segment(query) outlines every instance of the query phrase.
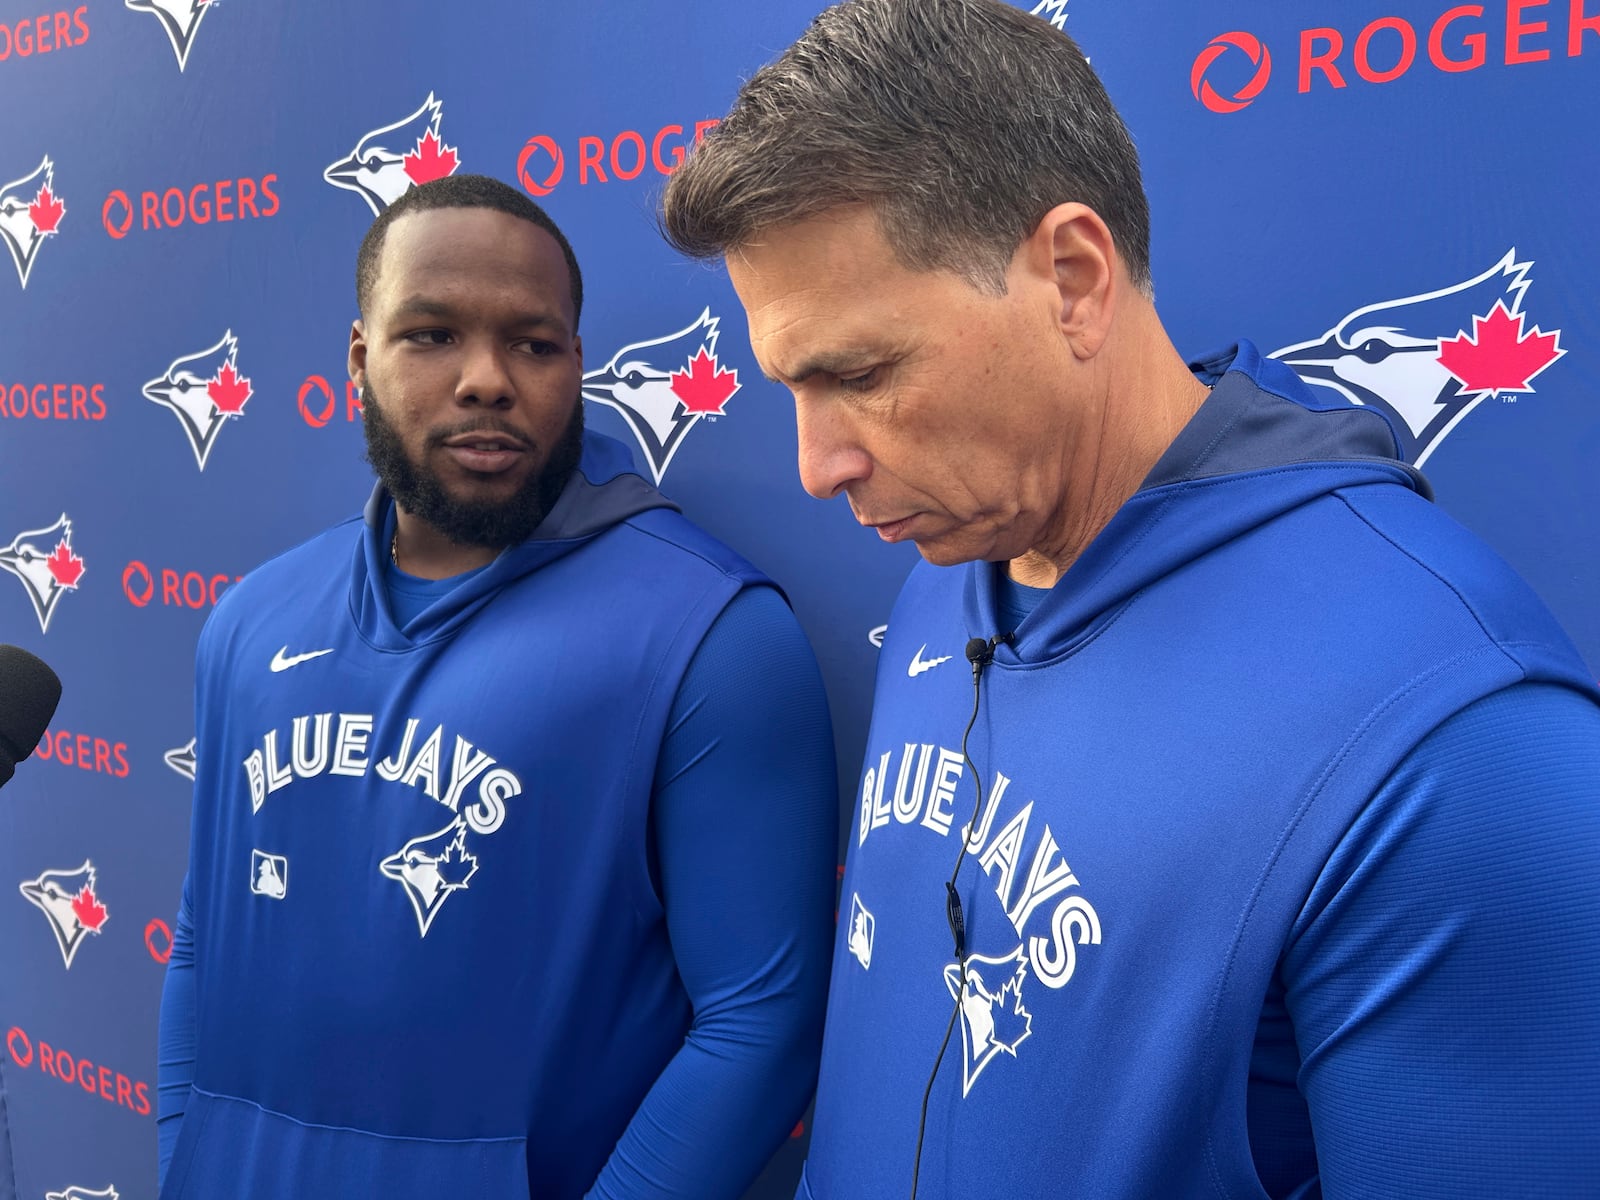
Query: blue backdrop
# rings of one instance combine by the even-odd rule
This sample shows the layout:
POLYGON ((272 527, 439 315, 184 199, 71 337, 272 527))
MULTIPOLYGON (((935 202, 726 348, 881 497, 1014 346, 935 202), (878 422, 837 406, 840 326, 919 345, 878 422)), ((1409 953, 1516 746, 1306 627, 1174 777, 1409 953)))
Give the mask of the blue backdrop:
MULTIPOLYGON (((482 4, 106 0, 53 10, 0 0, 0 635, 54 664, 66 688, 54 725, 0 802, 0 1033, 19 1196, 154 1198, 155 1017, 186 853, 192 758, 191 652, 215 598, 253 565, 360 507, 370 483, 344 366, 355 249, 374 213, 413 183, 458 169, 493 174, 526 188, 570 234, 586 273, 589 422, 637 447, 638 461, 688 513, 784 583, 819 653, 834 709, 846 807, 861 754, 878 631, 913 555, 855 526, 843 502, 815 503, 799 490, 790 402, 757 372, 736 300, 721 271, 682 262, 658 240, 651 215, 663 178, 732 99, 740 80, 797 36, 821 5, 812 0, 482 4), (638 366, 635 386, 606 385, 599 373, 623 362, 638 366)), ((1390 411, 1446 506, 1527 575, 1594 662, 1600 662, 1600 482, 1600 316, 1593 115, 1600 107, 1600 0, 1231 0, 1027 0, 1024 6, 1076 35, 1125 113, 1142 152, 1153 207, 1157 302, 1179 347, 1196 354, 1243 335, 1291 360, 1309 381, 1390 411)), ((754 1194, 789 1196, 805 1140, 799 1130, 754 1194)))

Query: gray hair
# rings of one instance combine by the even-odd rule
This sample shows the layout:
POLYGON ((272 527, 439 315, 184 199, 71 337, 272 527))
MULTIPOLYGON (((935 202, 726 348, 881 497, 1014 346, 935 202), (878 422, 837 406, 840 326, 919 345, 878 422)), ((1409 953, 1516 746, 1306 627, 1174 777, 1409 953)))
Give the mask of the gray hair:
POLYGON ((995 295, 1005 292, 1005 272, 1017 248, 1050 209, 1066 201, 1082 202, 1104 219, 1135 286, 1149 294, 1149 212, 1133 141, 1097 77, 1072 38, 1001 0, 848 0, 821 13, 798 41, 744 84, 730 112, 668 180, 659 219, 666 240, 684 254, 701 259, 725 256, 769 229, 847 205, 868 204, 897 258, 912 270, 947 269, 995 295))

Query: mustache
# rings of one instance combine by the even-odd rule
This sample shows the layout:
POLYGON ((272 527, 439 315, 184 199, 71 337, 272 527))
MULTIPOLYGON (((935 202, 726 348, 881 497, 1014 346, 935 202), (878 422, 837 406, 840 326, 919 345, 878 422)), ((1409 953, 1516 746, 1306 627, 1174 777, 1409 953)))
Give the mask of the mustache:
POLYGON ((468 435, 492 433, 508 438, 530 450, 534 448, 532 440, 508 424, 491 418, 478 420, 448 427, 430 433, 427 440, 430 448, 441 448, 448 439, 468 435))

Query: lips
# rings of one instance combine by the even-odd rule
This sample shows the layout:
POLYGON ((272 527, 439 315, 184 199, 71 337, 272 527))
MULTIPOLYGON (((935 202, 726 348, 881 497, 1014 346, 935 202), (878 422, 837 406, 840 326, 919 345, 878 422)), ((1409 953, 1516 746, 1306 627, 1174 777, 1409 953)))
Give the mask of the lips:
POLYGON ((874 530, 883 541, 892 542, 903 540, 909 526, 914 519, 916 514, 889 521, 860 521, 863 525, 874 530))
POLYGON ((496 474, 511 469, 528 450, 526 443, 508 434, 484 431, 453 435, 443 442, 445 453, 464 469, 483 474, 496 474))

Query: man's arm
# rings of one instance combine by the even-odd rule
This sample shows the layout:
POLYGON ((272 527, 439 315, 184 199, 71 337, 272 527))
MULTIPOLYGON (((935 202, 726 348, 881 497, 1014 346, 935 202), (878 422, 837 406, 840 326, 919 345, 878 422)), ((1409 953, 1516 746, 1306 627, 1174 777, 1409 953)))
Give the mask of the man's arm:
POLYGON ((1558 687, 1523 684, 1481 700, 1442 725, 1408 756, 1342 841, 1312 893, 1283 960, 1286 998, 1301 1056, 1298 1083, 1309 1104, 1324 1200, 1400 1195, 1415 1200, 1583 1195, 1600 1180, 1600 711, 1587 699, 1558 687))
POLYGON ((589 1195, 594 1200, 715 1200, 740 1196, 800 1116, 815 1085, 833 929, 838 799, 831 729, 821 679, 808 644, 780 595, 758 587, 736 597, 707 633, 680 687, 661 754, 652 813, 661 891, 675 960, 695 1013, 686 1040, 647 1094, 589 1195))
POLYGON ((157 1118, 158 1144, 158 1189, 164 1185, 195 1073, 196 996, 195 991, 193 925, 189 883, 186 877, 175 925, 161 1000, 158 1031, 157 1118))

